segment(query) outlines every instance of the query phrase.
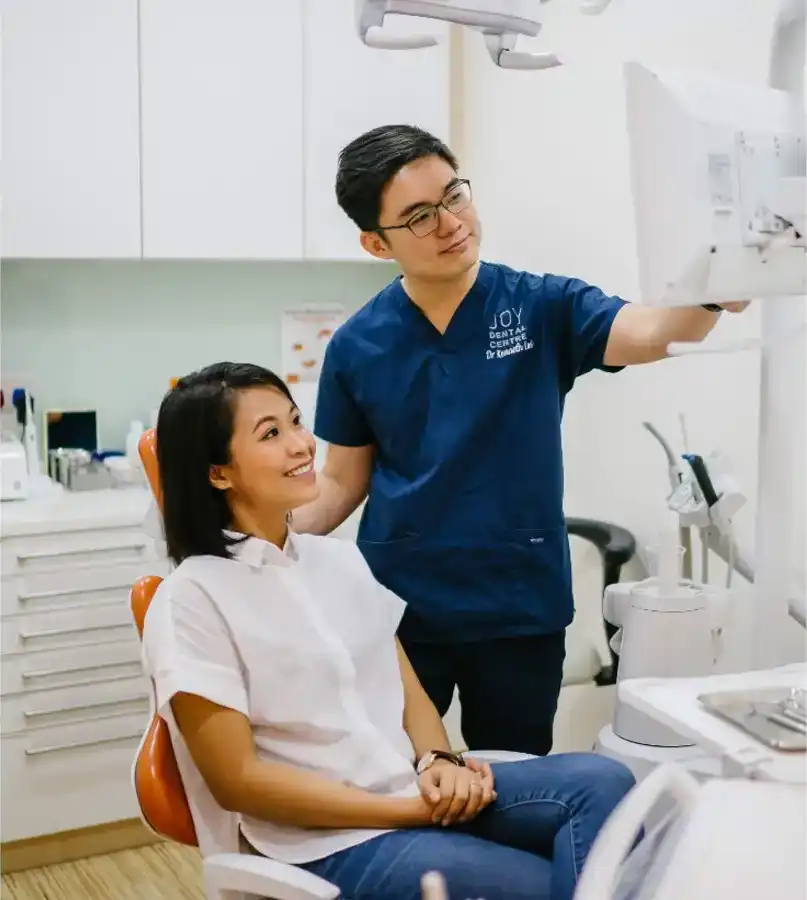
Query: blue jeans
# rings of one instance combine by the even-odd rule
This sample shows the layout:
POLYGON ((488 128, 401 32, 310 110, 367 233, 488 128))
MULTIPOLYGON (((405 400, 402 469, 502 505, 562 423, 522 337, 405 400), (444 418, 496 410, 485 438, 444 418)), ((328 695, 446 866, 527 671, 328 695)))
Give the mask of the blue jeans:
POLYGON ((596 835, 616 805, 635 783, 629 769, 608 758, 588 753, 573 753, 493 765, 497 800, 469 824, 393 831, 303 867, 338 886, 343 897, 349 900, 420 900, 420 878, 425 871, 440 870, 446 879, 450 900, 473 898, 497 900, 571 900, 579 876, 596 835))

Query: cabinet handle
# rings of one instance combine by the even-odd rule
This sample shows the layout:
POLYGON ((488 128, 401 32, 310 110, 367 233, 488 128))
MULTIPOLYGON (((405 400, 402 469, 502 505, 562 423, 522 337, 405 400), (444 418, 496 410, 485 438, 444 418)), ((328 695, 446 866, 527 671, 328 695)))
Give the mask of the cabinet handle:
POLYGON ((19 639, 23 641, 55 637, 82 633, 103 631, 111 629, 129 628, 133 627, 133 623, 124 622, 115 624, 96 625, 57 629, 53 629, 30 632, 19 632, 19 639))
MULTIPOLYGON (((88 609, 96 609, 99 607, 104 607, 114 605, 121 605, 126 602, 123 598, 117 597, 79 603, 70 603, 63 605, 47 607, 41 610, 35 610, 34 613, 57 612, 67 612, 88 609)), ((14 616, 14 613, 9 614, 14 616)))
MULTIPOLYGON (((18 595, 19 602, 24 603, 30 601, 50 599, 84 594, 95 593, 118 590, 130 590, 132 586, 131 582, 102 587, 75 588, 55 590, 22 594, 18 595)), ((79 606, 96 605, 94 604, 82 604, 79 606)))
POLYGON ((63 751, 88 748, 126 741, 136 740, 141 740, 144 732, 139 731, 128 734, 115 737, 103 738, 86 741, 81 741, 35 748, 25 748, 25 756, 34 756, 63 751))
POLYGON ((60 669, 43 670, 21 673, 22 680, 28 680, 84 672, 114 668, 122 666, 140 665, 139 659, 101 663, 90 666, 85 665, 73 667, 67 667, 60 669))
POLYGON ((134 544, 124 544, 102 547, 80 548, 75 548, 53 551, 46 551, 26 553, 18 553, 16 558, 21 563, 35 560, 60 558, 69 556, 93 554, 108 553, 119 551, 130 551, 143 552, 147 546, 144 542, 134 544))
POLYGON ((149 701, 149 694, 138 695, 111 700, 104 700, 77 705, 66 707, 56 707, 40 710, 24 711, 23 715, 26 720, 33 720, 39 718, 61 713, 67 714, 102 708, 119 704, 149 701))
POLYGON ((111 675, 99 678, 87 678, 58 684, 58 689, 91 686, 101 684, 106 684, 119 681, 130 680, 134 678, 139 678, 138 674, 126 673, 111 675))

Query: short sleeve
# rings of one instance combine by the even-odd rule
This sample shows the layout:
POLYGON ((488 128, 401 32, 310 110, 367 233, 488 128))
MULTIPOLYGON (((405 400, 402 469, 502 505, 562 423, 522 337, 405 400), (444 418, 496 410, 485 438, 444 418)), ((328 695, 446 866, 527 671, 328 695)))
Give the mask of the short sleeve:
POLYGON ((330 444, 354 447, 366 446, 374 443, 374 436, 365 417, 346 383, 346 374, 340 360, 340 351, 336 336, 330 342, 326 349, 319 381, 315 418, 314 432, 317 437, 330 444))
POLYGON ((397 633, 397 631, 403 618, 406 608, 406 603, 396 594, 376 581, 379 597, 379 602, 383 604, 385 619, 390 625, 393 631, 397 633))
POLYGON ((217 608, 200 586, 190 579, 174 580, 170 577, 159 587, 146 615, 143 636, 143 654, 146 671, 154 681, 158 712, 163 714, 176 693, 193 694, 248 716, 249 706, 246 685, 238 655, 227 628, 217 608))
POLYGON ((620 371, 622 367, 608 367, 603 362, 610 331, 616 316, 626 303, 623 299, 605 294, 602 290, 579 279, 575 279, 547 276, 544 282, 551 304, 559 320, 561 341, 560 352, 561 366, 571 385, 576 378, 595 369, 611 372, 620 371))

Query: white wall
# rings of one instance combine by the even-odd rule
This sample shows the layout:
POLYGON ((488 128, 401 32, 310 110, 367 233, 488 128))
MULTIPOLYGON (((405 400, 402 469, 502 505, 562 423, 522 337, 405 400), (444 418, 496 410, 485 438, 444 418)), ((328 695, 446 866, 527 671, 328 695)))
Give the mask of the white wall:
MULTIPOLYGON (((484 256, 517 266, 581 277, 632 300, 639 300, 637 267, 620 62, 630 57, 651 64, 698 69, 741 82, 764 85, 768 77, 767 51, 777 5, 771 0, 617 0, 599 19, 580 16, 576 1, 543 5, 546 26, 537 40, 524 42, 524 49, 557 49, 569 65, 544 72, 508 72, 493 67, 477 34, 464 35, 465 128, 461 146, 465 172, 472 180, 484 228, 484 256)), ((643 543, 651 541, 667 488, 665 461, 659 446, 639 425, 644 418, 652 420, 678 449, 683 450, 678 412, 686 414, 690 450, 706 453, 717 447, 725 450, 750 500, 735 520, 741 545, 752 547, 756 490, 759 355, 752 353, 671 360, 609 376, 597 372, 581 380, 569 400, 565 423, 567 513, 611 519, 631 529, 643 543)), ((754 307, 742 316, 724 316, 718 327, 722 337, 757 336, 761 312, 754 307)))
POLYGON ((122 448, 130 419, 146 420, 168 388, 170 379, 204 365, 225 359, 281 367, 280 314, 285 309, 332 302, 344 304, 347 314, 357 309, 394 276, 396 270, 388 264, 335 263, 115 262, 4 261, 2 265, 2 385, 8 397, 13 387, 29 386, 39 409, 98 409, 102 444, 108 448, 122 448))

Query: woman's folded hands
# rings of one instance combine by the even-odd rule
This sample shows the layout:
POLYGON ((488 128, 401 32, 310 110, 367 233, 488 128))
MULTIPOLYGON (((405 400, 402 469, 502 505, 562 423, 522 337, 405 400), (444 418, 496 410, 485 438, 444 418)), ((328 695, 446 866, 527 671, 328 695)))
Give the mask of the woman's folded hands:
POLYGON ((496 799, 493 775, 489 764, 480 762, 469 757, 464 757, 466 767, 460 767, 449 761, 439 760, 420 776, 419 781, 422 795, 430 808, 430 820, 432 824, 446 826, 456 823, 465 823, 473 819, 496 799))

